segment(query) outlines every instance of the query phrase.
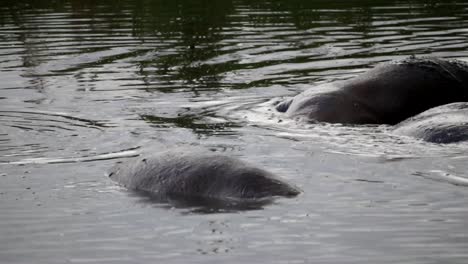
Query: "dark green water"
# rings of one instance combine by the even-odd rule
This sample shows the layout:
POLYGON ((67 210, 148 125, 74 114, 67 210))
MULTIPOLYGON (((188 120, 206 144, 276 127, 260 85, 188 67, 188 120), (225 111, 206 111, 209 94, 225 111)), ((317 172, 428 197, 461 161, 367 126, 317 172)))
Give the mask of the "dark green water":
POLYGON ((468 3, 461 1, 214 1, 16 1, 2 0, 0 8, 0 263, 406 263, 468 263, 468 200, 467 187, 453 184, 466 182, 468 144, 435 145, 389 134, 388 127, 350 127, 335 125, 303 124, 288 120, 271 110, 271 103, 283 97, 292 96, 318 83, 351 78, 381 62, 413 56, 427 55, 468 60, 468 3), (154 152, 175 147, 198 146, 243 159, 280 175, 305 191, 295 199, 281 199, 258 210, 226 212, 183 208, 149 202, 117 186, 103 175, 114 163, 141 153, 154 152))

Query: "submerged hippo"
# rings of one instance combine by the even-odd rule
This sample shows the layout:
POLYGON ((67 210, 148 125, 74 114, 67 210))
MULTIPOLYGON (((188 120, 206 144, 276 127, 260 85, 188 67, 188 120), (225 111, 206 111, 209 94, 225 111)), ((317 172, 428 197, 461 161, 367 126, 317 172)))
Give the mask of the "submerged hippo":
POLYGON ((395 126, 394 132, 398 134, 412 136, 429 142, 438 143, 453 143, 468 140, 468 103, 462 102, 458 103, 453 103, 433 108, 423 112, 400 123, 395 126))
POLYGON ((448 60, 433 58, 417 58, 411 57, 404 60, 386 63, 380 65, 356 77, 346 81, 329 83, 314 87, 288 100, 277 105, 276 109, 291 117, 304 117, 310 121, 352 124, 396 124, 408 118, 433 107, 455 102, 468 101, 468 64, 457 60, 448 60))
POLYGON ((271 173, 253 166, 240 160, 229 157, 202 151, 189 152, 185 151, 167 151, 150 157, 133 160, 119 164, 108 174, 110 178, 129 189, 156 196, 163 200, 170 199, 212 199, 228 201, 234 201, 253 200, 277 196, 292 197, 300 193, 299 189, 288 184, 271 173))

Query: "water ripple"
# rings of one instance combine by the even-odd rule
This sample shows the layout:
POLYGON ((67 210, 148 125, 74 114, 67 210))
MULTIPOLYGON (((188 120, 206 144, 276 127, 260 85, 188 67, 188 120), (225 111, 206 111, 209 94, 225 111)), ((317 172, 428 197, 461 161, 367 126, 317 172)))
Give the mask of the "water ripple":
POLYGON ((248 1, 188 0, 52 1, 2 0, 0 6, 0 201, 0 261, 7 263, 129 263, 218 263, 467 263, 466 143, 442 146, 393 135, 387 126, 345 126, 325 124, 311 124, 289 119, 275 112, 272 103, 321 83, 351 78, 381 62, 417 55, 428 55, 468 60, 468 4, 461 0, 437 1, 412 0, 298 1, 294 0, 248 1), (112 184, 103 174, 116 160, 169 148, 194 145, 200 146, 257 163, 301 187, 305 192, 295 199, 283 200, 255 211, 216 212, 211 214, 142 201, 112 184))

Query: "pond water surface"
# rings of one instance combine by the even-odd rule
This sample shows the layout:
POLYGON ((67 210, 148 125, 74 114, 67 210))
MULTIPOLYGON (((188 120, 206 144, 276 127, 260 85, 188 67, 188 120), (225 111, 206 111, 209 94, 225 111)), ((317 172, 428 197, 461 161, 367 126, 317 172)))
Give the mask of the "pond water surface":
POLYGON ((468 3, 464 1, 336 1, 158 0, 85 1, 77 0, 38 1, 2 0, 0 8, 0 263, 468 263, 468 232, 467 143, 444 145, 430 144, 390 134, 387 126, 347 126, 303 123, 288 119, 274 112, 271 106, 275 100, 294 95, 319 83, 351 78, 381 62, 408 57, 427 55, 468 60, 468 3), (117 186, 104 175, 117 162, 141 154, 188 146, 197 146, 248 161, 276 173, 305 191, 294 199, 281 199, 256 210, 225 211, 206 208, 187 208, 155 203, 134 195, 117 186))

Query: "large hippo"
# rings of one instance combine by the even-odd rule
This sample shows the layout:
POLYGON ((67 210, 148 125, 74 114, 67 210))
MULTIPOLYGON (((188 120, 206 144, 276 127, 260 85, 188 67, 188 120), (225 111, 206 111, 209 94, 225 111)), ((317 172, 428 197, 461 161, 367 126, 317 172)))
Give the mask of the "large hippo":
POLYGON ((276 196, 293 197, 300 193, 299 189, 283 181, 271 173, 234 158, 199 150, 193 151, 175 150, 177 151, 165 151, 149 157, 136 159, 121 163, 114 167, 108 175, 113 180, 129 189, 156 196, 163 200, 170 199, 213 199, 233 202, 271 198, 276 196))
POLYGON ((433 107, 454 102, 468 101, 468 64, 457 60, 449 60, 433 58, 419 58, 411 57, 407 59, 380 64, 374 68, 356 77, 346 81, 329 83, 316 86, 288 100, 277 105, 276 109, 291 117, 303 117, 310 121, 352 124, 395 124, 433 107))
POLYGON ((423 112, 400 123, 395 126, 394 132, 401 135, 405 135, 415 137, 429 142, 438 143, 453 143, 468 140, 468 103, 463 102, 459 102, 436 107, 423 112))

